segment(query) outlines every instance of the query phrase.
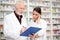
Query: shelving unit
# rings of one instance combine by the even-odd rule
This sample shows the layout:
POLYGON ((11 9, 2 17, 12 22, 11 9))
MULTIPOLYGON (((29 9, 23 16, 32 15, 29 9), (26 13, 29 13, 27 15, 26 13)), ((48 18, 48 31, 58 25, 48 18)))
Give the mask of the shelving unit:
POLYGON ((58 1, 52 1, 52 6, 53 4, 52 9, 53 9, 52 13, 53 17, 52 15, 52 21, 53 25, 52 23, 53 27, 53 40, 60 40, 60 0, 56 0, 58 1))
MULTIPOLYGON (((22 0, 25 1, 26 9, 24 13, 25 18, 26 16, 27 24, 32 21, 32 12, 34 7, 39 6, 41 7, 42 11, 42 17, 41 15, 42 19, 46 20, 48 24, 46 25, 48 25, 47 28, 46 33, 47 31, 47 40, 60 40, 60 0, 22 0), (28 15, 28 16, 27 17, 27 15, 28 15)), ((3 20, 5 16, 9 14, 14 12, 14 6, 17 1, 20 1, 18 0, 3 0, 5 1, 1 0, 0 1, 0 26, 1 24, 0 28, 0 32, 2 32, 3 28, 3 20)))

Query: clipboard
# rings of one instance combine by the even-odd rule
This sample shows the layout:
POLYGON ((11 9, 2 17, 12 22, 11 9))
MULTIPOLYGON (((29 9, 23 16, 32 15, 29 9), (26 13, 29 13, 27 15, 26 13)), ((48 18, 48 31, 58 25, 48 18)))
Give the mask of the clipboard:
POLYGON ((29 27, 28 29, 21 34, 20 35, 20 36, 24 36, 28 37, 30 35, 28 34, 33 34, 34 32, 34 34, 38 32, 40 29, 41 31, 41 28, 33 27, 29 27))

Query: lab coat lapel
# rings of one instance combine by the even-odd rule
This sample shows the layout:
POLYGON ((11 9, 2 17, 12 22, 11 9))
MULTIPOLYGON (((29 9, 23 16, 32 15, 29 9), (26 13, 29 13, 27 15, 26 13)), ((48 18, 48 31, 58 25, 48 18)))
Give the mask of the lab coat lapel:
POLYGON ((20 30, 22 28, 22 24, 21 26, 20 24, 14 13, 12 13, 13 21, 14 28, 15 26, 17 30, 20 30))
POLYGON ((14 23, 18 25, 19 27, 20 24, 17 18, 13 12, 12 16, 13 16, 14 23))

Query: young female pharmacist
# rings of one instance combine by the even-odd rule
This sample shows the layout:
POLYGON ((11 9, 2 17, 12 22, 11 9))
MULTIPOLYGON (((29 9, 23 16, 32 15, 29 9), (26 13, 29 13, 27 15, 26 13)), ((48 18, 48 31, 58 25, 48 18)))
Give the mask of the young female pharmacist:
POLYGON ((46 37, 46 32, 47 22, 41 18, 41 8, 39 7, 35 7, 33 10, 33 14, 32 12, 33 16, 33 20, 28 24, 31 26, 41 28, 43 29, 39 31, 35 34, 31 35, 29 35, 31 40, 47 40, 46 37))

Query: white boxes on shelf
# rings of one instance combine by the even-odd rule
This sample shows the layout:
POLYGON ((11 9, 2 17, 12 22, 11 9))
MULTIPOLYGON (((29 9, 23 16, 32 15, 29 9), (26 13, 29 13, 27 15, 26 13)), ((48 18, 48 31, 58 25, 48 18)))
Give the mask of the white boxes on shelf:
POLYGON ((3 20, 4 19, 0 18, 0 25, 3 25, 3 20))
POLYGON ((3 14, 4 16, 3 12, 0 12, 0 18, 3 18, 3 14))

